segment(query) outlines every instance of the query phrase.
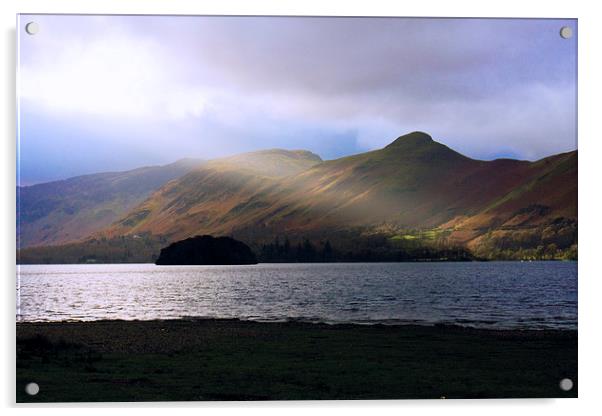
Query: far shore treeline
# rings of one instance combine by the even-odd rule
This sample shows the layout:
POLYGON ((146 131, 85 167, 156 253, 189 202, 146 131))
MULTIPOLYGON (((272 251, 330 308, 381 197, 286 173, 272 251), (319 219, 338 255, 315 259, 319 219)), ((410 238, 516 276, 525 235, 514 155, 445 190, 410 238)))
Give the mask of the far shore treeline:
MULTIPOLYGON (((313 242, 306 238, 291 240, 285 236, 278 236, 271 241, 259 244, 249 244, 260 263, 346 262, 390 262, 413 261, 476 261, 499 260, 577 260, 576 244, 567 250, 561 250, 554 244, 532 248, 491 252, 490 256, 476 256, 467 249, 459 247, 446 247, 435 244, 423 245, 414 239, 376 238, 353 241, 359 247, 355 250, 345 249, 327 240, 313 242)), ((122 236, 111 239, 104 238, 92 239, 83 242, 54 246, 34 247, 22 250, 17 252, 17 263, 22 264, 122 263, 154 263, 157 259, 160 251, 171 243, 166 238, 149 235, 141 236, 122 236)))

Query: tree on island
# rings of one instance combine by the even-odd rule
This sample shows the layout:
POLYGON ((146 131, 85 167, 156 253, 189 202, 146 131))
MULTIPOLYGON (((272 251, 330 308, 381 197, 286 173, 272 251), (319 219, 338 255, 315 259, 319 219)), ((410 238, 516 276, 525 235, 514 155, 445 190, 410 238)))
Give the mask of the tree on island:
POLYGON ((250 248, 244 243, 229 237, 215 237, 208 235, 203 235, 190 238, 173 243, 167 247, 162 249, 160 254, 156 262, 157 265, 234 265, 257 264, 257 258, 250 248))

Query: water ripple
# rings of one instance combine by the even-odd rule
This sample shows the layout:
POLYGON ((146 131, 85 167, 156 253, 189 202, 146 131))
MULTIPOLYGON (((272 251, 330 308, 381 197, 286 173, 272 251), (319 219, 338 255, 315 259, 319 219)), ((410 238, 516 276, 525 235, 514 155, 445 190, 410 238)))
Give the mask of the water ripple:
POLYGON ((234 318, 260 321, 281 322, 296 320, 307 322, 382 324, 390 325, 439 323, 491 328, 577 328, 577 264, 573 262, 490 262, 482 263, 274 264, 262 264, 254 266, 157 266, 149 264, 117 265, 36 265, 20 266, 21 286, 18 291, 17 321, 48 321, 118 319, 170 319, 186 317, 213 318, 234 318))

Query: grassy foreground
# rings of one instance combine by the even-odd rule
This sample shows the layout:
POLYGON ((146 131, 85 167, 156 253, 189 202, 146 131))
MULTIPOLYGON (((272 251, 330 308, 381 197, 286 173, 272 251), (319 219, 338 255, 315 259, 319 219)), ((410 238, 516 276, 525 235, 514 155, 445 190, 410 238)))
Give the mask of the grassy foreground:
POLYGON ((231 320, 173 320, 169 321, 104 321, 81 323, 17 323, 17 402, 164 401, 189 400, 375 399, 551 397, 577 397, 577 331, 495 331, 450 327, 332 325, 300 323, 260 323, 231 320), (23 389, 31 381, 39 383, 40 393, 29 397, 23 389), (561 378, 571 378, 576 385, 566 393, 559 388, 561 378))

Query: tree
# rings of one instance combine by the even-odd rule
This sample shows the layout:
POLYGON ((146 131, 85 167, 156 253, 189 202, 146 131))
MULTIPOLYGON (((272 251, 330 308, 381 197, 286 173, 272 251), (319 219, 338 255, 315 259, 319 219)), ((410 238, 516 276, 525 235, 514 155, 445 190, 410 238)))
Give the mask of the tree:
POLYGON ((286 236, 283 248, 283 252, 284 258, 283 260, 288 261, 291 259, 291 247, 289 239, 286 236))
POLYGON ((322 261, 327 262, 332 261, 333 257, 333 254, 331 245, 329 241, 327 240, 324 246, 322 256, 322 261))

